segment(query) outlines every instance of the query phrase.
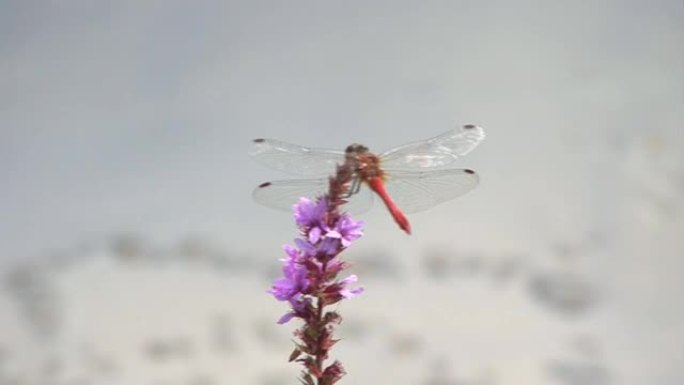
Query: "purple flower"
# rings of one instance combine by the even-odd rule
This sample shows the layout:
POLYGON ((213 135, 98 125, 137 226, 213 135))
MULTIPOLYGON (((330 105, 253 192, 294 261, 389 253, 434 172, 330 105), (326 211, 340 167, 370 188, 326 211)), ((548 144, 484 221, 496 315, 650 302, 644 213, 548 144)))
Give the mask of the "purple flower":
POLYGON ((345 288, 348 284, 357 282, 359 278, 355 275, 351 275, 339 282, 341 288, 339 292, 342 297, 346 299, 352 298, 360 294, 364 291, 364 288, 362 287, 351 289, 345 288))
POLYGON ((315 226, 317 227, 313 227, 309 230, 307 238, 309 243, 314 244, 318 243, 321 238, 323 231, 321 227, 315 226))
POLYGON ((344 248, 340 247, 340 243, 338 239, 334 237, 329 236, 330 233, 327 233, 320 243, 318 249, 321 254, 328 257, 333 257, 340 253, 344 248))
POLYGON ((303 254, 309 257, 312 257, 316 255, 317 251, 317 249, 315 245, 303 239, 298 238, 294 240, 294 241, 296 245, 303 254))
POLYGON ((293 310, 285 314, 276 322, 279 324, 284 324, 288 322, 293 318, 297 316, 301 316, 304 312, 307 306, 311 303, 310 299, 300 294, 296 294, 296 295, 290 298, 289 301, 293 310))
POLYGON ((355 283, 358 279, 356 275, 351 275, 344 279, 328 285, 323 291, 321 298, 326 305, 330 305, 338 302, 344 299, 350 299, 362 293, 364 289, 360 287, 352 289, 347 288, 348 284, 355 283))
POLYGON ((269 291, 277 300, 282 301, 289 300, 296 295, 301 293, 309 287, 308 273, 305 267, 301 263, 301 257, 298 250, 286 244, 284 249, 289 258, 283 259, 283 277, 275 280, 272 287, 269 291))
POLYGON ((325 223, 325 218, 328 208, 327 199, 319 198, 315 203, 307 198, 300 198, 299 202, 293 206, 295 221, 298 226, 304 230, 308 229, 315 226, 320 226, 325 223))
POLYGON ((296 314, 294 311, 290 311, 282 316, 278 319, 277 324, 284 324, 288 322, 293 318, 297 315, 296 314))
POLYGON ((325 237, 336 238, 340 239, 341 245, 345 248, 349 246, 353 241, 359 238, 363 235, 362 229, 364 222, 362 221, 355 221, 348 214, 343 214, 335 225, 335 228, 327 233, 325 237))

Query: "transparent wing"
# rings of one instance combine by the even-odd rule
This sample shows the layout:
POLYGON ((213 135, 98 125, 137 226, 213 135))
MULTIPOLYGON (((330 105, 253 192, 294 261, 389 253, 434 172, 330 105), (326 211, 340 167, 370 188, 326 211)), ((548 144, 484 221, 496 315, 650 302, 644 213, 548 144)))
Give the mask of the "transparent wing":
POLYGON ((399 208, 405 213, 412 213, 422 211, 462 195, 476 187, 479 181, 479 177, 474 171, 467 169, 448 169, 423 172, 403 171, 388 172, 388 178, 386 184, 386 189, 399 208))
POLYGON ((390 150, 380 155, 383 167, 388 168, 406 170, 423 170, 430 169, 435 170, 451 168, 456 161, 474 149, 485 137, 484 131, 481 127, 473 125, 465 125, 430 139, 400 146, 390 150))
MULTIPOLYGON (((317 178, 315 179, 299 179, 274 181, 261 184, 253 191, 253 197, 255 201, 265 206, 272 208, 291 212, 294 204, 298 202, 299 198, 306 197, 312 200, 328 192, 328 178, 317 178)), ((348 199, 348 203, 342 206, 342 211, 358 214, 367 211, 372 205, 372 195, 367 186, 363 185, 358 193, 354 194, 348 199)))
POLYGON ((252 147, 249 152, 252 157, 259 162, 271 168, 296 175, 315 177, 320 177, 332 175, 335 171, 335 166, 344 161, 344 152, 340 151, 321 149, 315 149, 287 143, 270 139, 255 139, 252 143, 252 147))

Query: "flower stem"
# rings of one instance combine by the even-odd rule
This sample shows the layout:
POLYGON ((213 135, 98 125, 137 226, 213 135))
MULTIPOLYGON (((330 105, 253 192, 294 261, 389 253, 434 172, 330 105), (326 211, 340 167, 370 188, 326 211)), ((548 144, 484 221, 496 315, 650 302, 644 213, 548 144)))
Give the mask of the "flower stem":
POLYGON ((315 355, 315 369, 317 381, 319 385, 321 385, 321 378, 323 371, 323 364, 327 354, 324 347, 325 337, 325 326, 323 320, 323 310, 324 306, 322 298, 318 298, 317 305, 316 313, 317 337, 317 345, 315 355))

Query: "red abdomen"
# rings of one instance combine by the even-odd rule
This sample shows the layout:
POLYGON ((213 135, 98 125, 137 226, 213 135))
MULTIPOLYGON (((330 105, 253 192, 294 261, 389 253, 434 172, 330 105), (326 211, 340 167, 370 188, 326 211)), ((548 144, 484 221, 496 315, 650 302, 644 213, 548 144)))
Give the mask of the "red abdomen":
POLYGON ((400 209, 396 205, 387 192, 385 188, 383 180, 379 177, 368 178, 367 182, 369 186, 383 201, 396 222, 402 230, 404 230, 407 234, 411 234, 410 225, 408 220, 400 209))

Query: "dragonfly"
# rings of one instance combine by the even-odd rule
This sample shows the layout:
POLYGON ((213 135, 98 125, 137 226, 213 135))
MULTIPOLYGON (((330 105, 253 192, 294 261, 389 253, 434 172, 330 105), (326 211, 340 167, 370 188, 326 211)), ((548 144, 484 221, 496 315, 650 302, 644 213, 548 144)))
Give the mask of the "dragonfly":
POLYGON ((353 159, 354 175, 350 188, 345 210, 352 213, 362 213, 372 206, 373 194, 380 198, 399 227, 407 233, 411 233, 410 224, 405 214, 426 210, 462 195, 476 187, 479 181, 479 175, 469 168, 454 168, 460 159, 474 149, 485 137, 484 130, 477 125, 467 124, 431 138, 402 145, 376 155, 363 145, 353 144, 347 147, 345 151, 311 148, 270 139, 253 139, 250 155, 257 161, 273 169, 301 177, 300 178, 265 182, 254 189, 253 197, 256 202, 271 208, 290 211, 294 202, 301 197, 318 197, 327 193, 329 178, 346 159, 353 159))

